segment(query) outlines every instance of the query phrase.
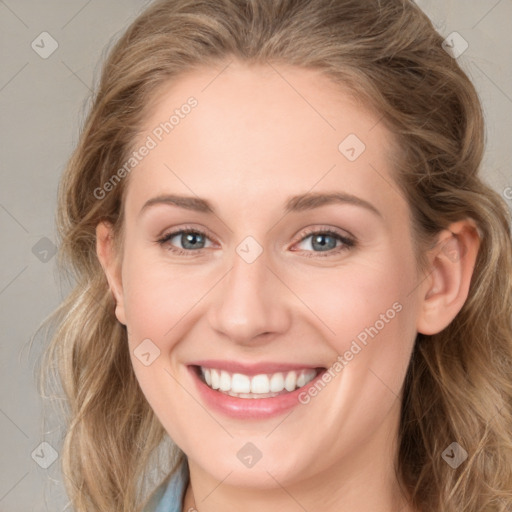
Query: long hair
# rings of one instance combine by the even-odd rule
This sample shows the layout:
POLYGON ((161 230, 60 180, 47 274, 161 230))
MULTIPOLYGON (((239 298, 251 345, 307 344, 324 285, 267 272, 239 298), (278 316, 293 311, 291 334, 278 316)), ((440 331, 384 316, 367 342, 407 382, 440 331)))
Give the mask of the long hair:
MULTIPOLYGON (((425 264, 423 256, 437 234, 453 222, 469 217, 476 222, 482 240, 467 300, 448 328, 433 336, 418 334, 404 384, 396 468, 415 506, 424 511, 464 512, 503 511, 512 504, 512 269, 510 213, 500 195, 484 184, 479 175, 484 147, 484 124, 480 101, 473 85, 454 58, 445 51, 442 39, 426 15, 409 0, 165 0, 151 4, 128 28, 108 53, 78 142, 60 182, 58 198, 59 269, 72 280, 72 291, 50 318, 56 327, 41 363, 40 388, 55 380, 64 391, 66 432, 61 450, 61 466, 68 494, 76 512, 139 512, 147 498, 144 485, 166 434, 139 387, 129 358, 126 328, 115 319, 113 298, 96 254, 96 224, 105 219, 113 224, 115 233, 121 233, 126 180, 121 180, 102 200, 93 192, 107 182, 126 160, 156 92, 196 67, 227 63, 234 58, 249 64, 277 63, 318 70, 368 105, 394 135, 400 149, 394 161, 394 180, 410 206, 419 267, 425 264), (467 451, 468 459, 454 470, 441 455, 455 441, 467 451)), ((172 472, 183 455, 173 443, 163 452, 172 472)))

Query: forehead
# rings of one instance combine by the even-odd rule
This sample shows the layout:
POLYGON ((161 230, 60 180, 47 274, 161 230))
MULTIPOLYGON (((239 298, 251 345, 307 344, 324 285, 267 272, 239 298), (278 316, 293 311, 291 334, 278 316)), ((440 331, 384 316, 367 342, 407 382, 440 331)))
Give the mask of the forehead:
POLYGON ((262 198, 268 201, 303 192, 336 189, 375 200, 377 196, 388 196, 396 201, 396 194, 386 182, 391 180, 388 156, 394 149, 394 138, 380 121, 380 116, 366 108, 364 104, 317 71, 274 65, 249 66, 234 61, 228 65, 197 69, 160 88, 148 106, 148 115, 134 147, 151 146, 131 172, 126 201, 139 209, 149 196, 171 191, 212 198, 212 204, 244 196, 247 208, 253 208, 262 198))

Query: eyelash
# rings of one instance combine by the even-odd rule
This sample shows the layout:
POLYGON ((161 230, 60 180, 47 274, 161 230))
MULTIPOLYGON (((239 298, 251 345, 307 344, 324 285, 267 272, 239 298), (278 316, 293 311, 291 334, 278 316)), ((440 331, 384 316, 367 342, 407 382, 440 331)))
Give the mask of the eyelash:
MULTIPOLYGON (((302 242, 311 235, 324 235, 331 236, 341 241, 344 244, 336 249, 326 251, 323 255, 321 251, 302 251, 310 254, 303 254, 307 257, 329 257, 337 255, 343 251, 347 251, 356 247, 356 243, 355 239, 342 235, 331 228, 308 228, 301 234, 301 238, 296 243, 302 242)), ((198 234, 210 239, 207 233, 199 229, 186 226, 178 230, 166 234, 156 241, 163 247, 171 239, 177 235, 186 233, 198 234)), ((169 251, 179 256, 183 256, 190 257, 202 254, 205 248, 197 250, 187 250, 174 247, 169 244, 169 251)))

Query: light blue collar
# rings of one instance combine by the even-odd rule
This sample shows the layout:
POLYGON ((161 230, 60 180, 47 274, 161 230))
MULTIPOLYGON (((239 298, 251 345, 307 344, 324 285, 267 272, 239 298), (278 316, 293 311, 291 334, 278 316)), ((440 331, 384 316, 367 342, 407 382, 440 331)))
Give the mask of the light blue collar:
POLYGON ((165 480, 153 494, 151 499, 144 509, 144 512, 182 512, 182 503, 189 481, 189 470, 186 455, 179 467, 165 485, 165 480))

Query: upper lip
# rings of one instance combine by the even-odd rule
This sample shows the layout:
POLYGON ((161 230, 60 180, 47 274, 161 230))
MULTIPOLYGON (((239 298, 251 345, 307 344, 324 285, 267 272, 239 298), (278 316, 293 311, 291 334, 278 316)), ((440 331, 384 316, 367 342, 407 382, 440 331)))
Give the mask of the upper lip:
POLYGON ((204 368, 210 368, 224 370, 230 373, 240 373, 246 375, 268 374, 280 372, 286 372, 295 370, 310 369, 308 368, 315 369, 324 368, 318 365, 270 362, 248 363, 243 363, 225 360, 202 360, 189 363, 190 366, 200 366, 204 368))

